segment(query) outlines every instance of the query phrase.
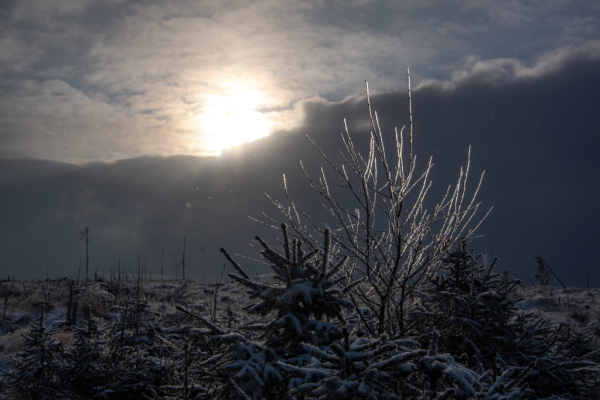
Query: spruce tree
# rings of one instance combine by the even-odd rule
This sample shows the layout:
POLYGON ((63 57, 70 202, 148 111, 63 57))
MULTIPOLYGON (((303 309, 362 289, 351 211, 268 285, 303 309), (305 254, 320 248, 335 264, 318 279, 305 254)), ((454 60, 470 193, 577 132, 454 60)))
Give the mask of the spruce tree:
POLYGON ((355 306, 344 298, 349 290, 361 282, 356 281, 342 287, 341 283, 348 280, 346 276, 336 276, 348 259, 347 255, 333 265, 332 259, 331 234, 329 230, 325 230, 323 250, 316 249, 305 254, 302 248, 302 242, 295 239, 290 242, 287 233, 287 226, 283 224, 284 247, 283 256, 277 253, 258 236, 256 238, 263 248, 260 255, 268 261, 274 273, 272 278, 279 284, 263 283, 252 280, 246 272, 223 250, 221 250, 239 274, 230 273, 229 277, 250 289, 250 299, 256 299, 260 301, 245 308, 249 314, 262 317, 269 316, 269 321, 263 324, 258 323, 245 326, 245 329, 260 332, 259 340, 265 340, 266 345, 277 350, 283 354, 294 356, 302 342, 314 345, 329 344, 343 337, 341 328, 347 323, 341 313, 344 309, 353 310, 355 306))
POLYGON ((464 353, 470 357, 476 356, 486 369, 494 364, 496 355, 506 349, 506 344, 514 340, 514 330, 511 321, 517 316, 515 304, 520 300, 512 295, 520 281, 503 282, 500 273, 494 272, 497 260, 496 258, 488 269, 478 261, 480 257, 466 250, 467 243, 462 240, 457 249, 443 258, 443 264, 436 275, 430 279, 430 283, 421 295, 420 308, 413 313, 413 318, 427 338, 435 328, 441 335, 438 341, 439 350, 460 356, 464 353))
POLYGON ((116 307, 120 312, 120 319, 112 325, 108 333, 108 341, 106 345, 106 360, 103 373, 105 378, 103 385, 95 389, 104 396, 110 398, 119 398, 119 396, 141 396, 150 392, 162 384, 162 378, 167 373, 160 358, 160 349, 163 345, 158 336, 162 329, 158 320, 160 314, 151 310, 147 300, 134 299, 131 303, 127 302, 122 306, 116 307))
POLYGON ((105 343, 102 339, 105 333, 100 320, 92 316, 91 305, 88 318, 82 321, 83 327, 75 326, 69 326, 64 328, 66 332, 73 331, 75 340, 73 344, 65 347, 64 355, 65 363, 64 368, 61 369, 59 378, 63 389, 66 389, 70 393, 86 396, 90 396, 95 388, 104 384, 104 360, 105 343))
MULTIPOLYGON (((290 363, 278 362, 280 368, 293 376, 288 387, 292 399, 316 398, 323 399, 397 399, 396 393, 405 392, 412 387, 409 377, 417 368, 414 362, 427 352, 420 349, 408 349, 389 339, 385 333, 375 340, 364 337, 350 337, 349 331, 344 327, 344 339, 327 346, 314 346, 303 342, 304 354, 290 363)), ((405 345, 410 341, 402 341, 401 345, 405 345)), ((409 342, 414 346, 417 342, 409 342)))
POLYGON ((11 391, 23 393, 30 395, 37 399, 45 400, 61 397, 64 393, 60 383, 60 373, 66 366, 64 359, 64 344, 52 336, 60 332, 60 328, 47 329, 43 321, 44 317, 44 307, 42 306, 40 319, 32 321, 29 326, 29 332, 25 339, 25 350, 11 358, 11 369, 4 371, 2 378, 3 382, 11 391))
POLYGON ((457 249, 443 258, 444 264, 437 275, 432 277, 417 310, 412 314, 413 325, 418 327, 414 332, 422 343, 431 338, 430 332, 439 330, 439 336, 436 340, 439 351, 451 354, 455 360, 481 374, 483 382, 491 374, 495 392, 500 393, 503 389, 495 383, 503 375, 505 380, 512 379, 511 388, 521 387, 524 392, 530 390, 539 398, 545 398, 555 394, 578 397, 590 394, 598 379, 597 364, 592 348, 582 346, 581 337, 572 336, 567 325, 555 327, 548 321, 531 313, 517 312, 516 303, 522 300, 513 293, 521 282, 517 280, 506 281, 502 279, 502 274, 494 272, 497 258, 488 269, 478 263, 479 258, 466 251, 466 242, 462 241, 457 249))
POLYGON ((343 338, 342 328, 347 324, 342 314, 345 309, 353 310, 353 304, 344 299, 348 290, 357 285, 360 281, 341 286, 348 278, 337 275, 349 257, 334 262, 330 230, 325 230, 323 249, 315 249, 305 254, 301 242, 295 239, 290 242, 287 232, 287 226, 282 224, 283 244, 282 254, 278 253, 259 237, 255 238, 263 248, 260 255, 270 263, 275 283, 263 283, 253 280, 222 248, 222 252, 237 272, 229 274, 232 279, 249 289, 250 298, 259 300, 244 309, 248 314, 265 320, 242 326, 244 333, 227 330, 204 321, 212 330, 215 344, 223 346, 223 352, 205 362, 210 371, 216 370, 222 385, 219 391, 226 398, 236 397, 257 399, 281 398, 287 394, 291 374, 280 372, 279 363, 299 363, 304 352, 303 345, 327 346, 343 338))

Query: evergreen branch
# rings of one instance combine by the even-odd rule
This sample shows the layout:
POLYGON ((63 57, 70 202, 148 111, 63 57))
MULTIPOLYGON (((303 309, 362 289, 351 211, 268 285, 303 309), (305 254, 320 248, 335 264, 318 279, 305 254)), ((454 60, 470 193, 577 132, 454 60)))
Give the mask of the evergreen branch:
POLYGON ((248 278, 240 277, 232 273, 229 273, 228 276, 233 279, 247 287, 248 287, 254 290, 265 290, 269 288, 269 286, 252 280, 248 278))
POLYGON ((226 258, 230 263, 240 274, 243 277, 249 280, 251 279, 238 263, 234 261, 230 255, 228 254, 224 248, 220 248, 220 252, 223 253, 226 258))
POLYGON ((337 265, 330 269, 330 270, 325 276, 325 278, 328 278, 336 273, 341 267, 345 265, 349 258, 346 254, 342 259, 337 265))

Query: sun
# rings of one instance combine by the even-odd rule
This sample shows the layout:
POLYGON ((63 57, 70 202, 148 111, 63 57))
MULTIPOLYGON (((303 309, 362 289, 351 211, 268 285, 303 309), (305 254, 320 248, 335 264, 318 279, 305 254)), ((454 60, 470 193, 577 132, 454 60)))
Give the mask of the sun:
POLYGON ((197 115, 196 119, 205 144, 205 150, 212 154, 220 154, 225 148, 256 140, 269 134, 271 128, 271 124, 262 113, 255 110, 264 100, 258 92, 245 91, 233 93, 226 95, 216 95, 208 99, 201 114, 197 115))

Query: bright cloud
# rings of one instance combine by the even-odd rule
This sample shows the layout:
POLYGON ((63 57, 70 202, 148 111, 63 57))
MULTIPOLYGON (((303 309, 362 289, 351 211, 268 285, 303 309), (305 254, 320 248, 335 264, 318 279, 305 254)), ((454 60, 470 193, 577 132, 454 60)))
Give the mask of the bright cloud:
POLYGON ((455 1, 440 6, 438 2, 408 1, 384 5, 368 1, 343 2, 286 0, 173 2, 99 1, 49 0, 33 11, 29 2, 18 0, 0 16, 0 103, 4 106, 0 115, 5 127, 0 136, 2 157, 32 157, 74 162, 121 159, 143 154, 217 154, 223 147, 264 136, 271 130, 294 127, 299 119, 297 106, 303 100, 317 95, 329 101, 339 101, 350 95, 363 94, 364 79, 369 80, 374 91, 396 90, 405 86, 405 67, 410 64, 415 84, 432 79, 450 82, 470 73, 504 74, 510 69, 532 72, 554 56, 598 48, 598 8, 568 1, 551 3, 455 1), (228 135, 217 133, 226 128, 228 135), (239 85, 232 92, 231 83, 239 85))

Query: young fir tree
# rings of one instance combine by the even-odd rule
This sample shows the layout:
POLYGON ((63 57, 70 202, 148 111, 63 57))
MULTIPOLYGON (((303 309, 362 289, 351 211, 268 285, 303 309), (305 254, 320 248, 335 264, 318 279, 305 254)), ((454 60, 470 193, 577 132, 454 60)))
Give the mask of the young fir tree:
POLYGON ((269 315, 272 319, 268 323, 247 325, 245 329, 253 330, 261 333, 260 340, 265 340, 265 344, 274 349, 293 356, 301 342, 309 343, 314 345, 327 344, 343 337, 341 328, 333 321, 344 327, 345 321, 342 315, 343 309, 353 310, 355 305, 344 299, 346 292, 361 282, 357 281, 340 288, 341 283, 348 279, 344 276, 336 276, 347 260, 347 256, 333 266, 332 261, 331 236, 330 231, 326 229, 323 251, 316 249, 306 254, 302 249, 302 243, 294 239, 290 244, 285 223, 282 227, 284 239, 284 255, 278 254, 259 237, 255 237, 264 249, 261 254, 269 263, 274 272, 273 279, 281 284, 260 283, 252 280, 238 264, 223 250, 223 252, 239 274, 228 274, 231 278, 250 289, 250 298, 261 300, 245 308, 250 315, 263 316, 269 315))
MULTIPOLYGON (((533 314, 517 313, 515 305, 520 299, 514 295, 516 287, 521 283, 517 280, 503 281, 500 273, 493 272, 497 260, 486 270, 472 253, 468 253, 464 242, 444 259, 444 264, 437 276, 433 277, 427 290, 423 295, 419 310, 413 313, 414 325, 419 328, 415 333, 420 336, 422 342, 431 336, 428 332, 436 330, 440 333, 437 343, 438 350, 451 354, 465 365, 481 374, 484 378, 491 374, 493 384, 501 376, 512 379, 512 388, 516 390, 518 385, 526 392, 530 389, 540 399, 556 394, 579 396, 590 392, 588 382, 597 381, 597 364, 590 357, 590 351, 584 352, 572 345, 574 338, 570 339, 568 326, 554 327, 542 318, 534 318, 533 314)), ((507 387, 495 385, 497 393, 507 387)))
POLYGON ((428 338, 435 328, 441 335, 438 341, 438 347, 442 351, 461 356, 464 353, 470 357, 476 356, 486 369, 494 364, 496 355, 514 335, 511 321, 516 315, 515 303, 520 299, 510 295, 515 291, 518 281, 502 282, 500 273, 494 273, 496 258, 489 269, 478 263, 479 257, 475 257, 473 253, 466 250, 466 242, 462 241, 456 250, 445 257, 437 275, 432 278, 430 284, 422 294, 421 308, 413 313, 414 322, 428 338))
POLYGON ((30 323, 29 332, 25 339, 25 345, 26 349, 11 359, 11 366, 15 368, 4 372, 2 379, 4 383, 11 391, 23 393, 42 400, 62 397, 64 392, 60 382, 60 373, 66 366, 64 359, 64 344, 53 337, 61 329, 47 329, 43 321, 44 315, 44 309, 42 305, 40 321, 35 320, 30 323))
POLYGON ((426 356, 422 358, 418 364, 419 371, 414 382, 416 389, 420 383, 422 389, 418 397, 421 398, 447 398, 466 399, 475 397, 482 391, 483 387, 479 381, 477 373, 469 368, 458 363, 451 354, 447 353, 443 354, 439 354, 439 344, 440 334, 436 329, 432 333, 432 338, 429 349, 426 356))
POLYGON ((303 343, 305 353, 291 363, 278 362, 280 368, 293 376, 288 387, 291 399, 307 399, 311 398, 348 400, 353 399, 397 399, 396 393, 406 392, 412 388, 409 378, 417 368, 414 361, 422 357, 427 351, 417 349, 407 348, 403 346, 418 346, 417 342, 405 340, 401 341, 389 341, 386 334, 376 339, 361 337, 350 338, 348 330, 344 328, 344 339, 327 346, 319 347, 303 343))
POLYGON ((600 398, 600 393, 597 389, 599 381, 599 368, 597 348, 590 346, 588 340, 582 341, 579 335, 574 335, 570 326, 563 324, 557 327, 540 317, 534 317, 532 313, 526 314, 522 313, 517 320, 522 323, 516 331, 515 339, 507 344, 506 348, 497 356, 498 363, 501 367, 522 368, 526 365, 532 365, 532 374, 526 379, 538 398, 547 398, 553 395, 575 399, 600 398))
POLYGON ((60 380, 62 388, 70 393, 83 396, 89 396, 93 393, 93 388, 104 385, 104 379, 105 361, 104 354, 106 341, 102 340, 105 333, 101 325, 103 325, 100 320, 92 316, 91 305, 88 318, 82 321, 83 327, 75 326, 69 326, 63 329, 68 332, 73 330, 75 341, 70 345, 65 347, 64 356, 65 364, 60 373, 60 380))
POLYGON ((241 320, 241 314, 235 311, 232 307, 231 300, 229 300, 227 306, 225 310, 219 313, 218 322, 225 326, 229 329, 233 328, 239 324, 241 320))
POLYGON ((135 301, 116 308, 120 311, 120 320, 113 324, 108 333, 107 351, 104 374, 105 380, 102 386, 95 388, 97 392, 108 398, 119 398, 123 396, 140 396, 150 393, 162 384, 162 380, 167 372, 160 358, 160 350, 164 344, 158 337, 158 333, 162 331, 158 318, 160 314, 151 310, 147 300, 135 299, 135 301))
POLYGON ((248 393, 252 399, 279 398, 287 393, 289 377, 279 371, 278 362, 294 362, 304 353, 302 343, 314 346, 326 346, 343 337, 342 329, 346 323, 342 315, 344 309, 353 310, 353 304, 344 299, 348 290, 357 285, 360 280, 341 287, 346 277, 337 275, 347 260, 347 256, 333 264, 333 250, 331 246, 331 234, 329 230, 325 231, 323 248, 304 253, 301 242, 295 239, 290 241, 287 234, 287 227, 283 223, 283 254, 277 253, 259 237, 255 237, 263 248, 261 255, 268 261, 274 273, 272 279, 278 283, 262 283, 254 280, 222 249, 223 253, 238 273, 228 274, 233 279, 249 289, 250 298, 260 300, 245 309, 249 314, 267 319, 265 323, 254 323, 242 327, 251 334, 231 333, 214 325, 215 339, 227 349, 208 362, 217 365, 223 385, 220 390, 227 397, 248 393), (259 334, 255 341, 249 339, 253 332, 259 334))

